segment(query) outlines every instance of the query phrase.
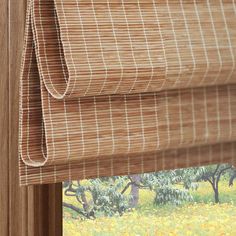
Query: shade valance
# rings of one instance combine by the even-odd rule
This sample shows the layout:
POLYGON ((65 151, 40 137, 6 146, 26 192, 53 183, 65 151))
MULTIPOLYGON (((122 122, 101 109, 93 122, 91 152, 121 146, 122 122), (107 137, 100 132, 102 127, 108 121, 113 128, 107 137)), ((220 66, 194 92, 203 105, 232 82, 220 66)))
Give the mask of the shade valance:
POLYGON ((107 0, 102 1, 96 0, 30 0, 28 6, 28 12, 20 91, 20 136, 19 140, 21 184, 51 183, 71 179, 149 172, 164 169, 220 162, 232 162, 236 145, 236 13, 235 1, 221 0, 196 1, 168 0, 107 0))

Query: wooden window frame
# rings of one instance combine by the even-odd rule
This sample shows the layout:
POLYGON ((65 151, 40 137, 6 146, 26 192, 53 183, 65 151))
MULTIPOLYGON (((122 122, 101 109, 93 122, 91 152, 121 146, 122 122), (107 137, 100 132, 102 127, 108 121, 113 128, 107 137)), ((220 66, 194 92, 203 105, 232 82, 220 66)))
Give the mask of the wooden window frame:
POLYGON ((23 44, 23 39, 25 23, 25 17, 27 0, 1 0, 0 4, 1 8, 0 21, 0 49, 1 53, 0 62, 1 67, 0 76, 0 182, 0 236, 58 236, 62 235, 62 185, 58 184, 24 187, 19 187, 18 160, 18 115, 19 93, 19 76, 21 61, 21 56, 23 44))

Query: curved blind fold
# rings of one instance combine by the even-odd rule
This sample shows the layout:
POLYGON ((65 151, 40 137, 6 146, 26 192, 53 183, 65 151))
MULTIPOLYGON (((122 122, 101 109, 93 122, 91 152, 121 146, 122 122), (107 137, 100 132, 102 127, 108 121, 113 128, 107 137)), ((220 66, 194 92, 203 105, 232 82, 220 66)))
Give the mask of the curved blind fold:
POLYGON ((30 184, 60 182, 64 180, 146 172, 164 169, 220 162, 233 162, 236 145, 236 8, 234 0, 193 0, 189 1, 177 0, 65 0, 30 0, 28 6, 25 45, 23 57, 20 92, 20 136, 19 140, 20 158, 20 175, 21 185, 30 184))

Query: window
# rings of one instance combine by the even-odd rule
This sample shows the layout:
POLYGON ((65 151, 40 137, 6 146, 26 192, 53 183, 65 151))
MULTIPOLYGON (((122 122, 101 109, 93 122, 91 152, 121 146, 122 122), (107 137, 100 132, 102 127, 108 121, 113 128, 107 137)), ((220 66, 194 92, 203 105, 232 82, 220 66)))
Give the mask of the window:
POLYGON ((199 231, 204 235, 223 235, 228 234, 233 236, 236 232, 236 224, 235 220, 236 212, 236 183, 234 183, 236 176, 236 171, 230 164, 221 164, 198 167, 172 170, 126 176, 121 176, 69 182, 64 182, 63 187, 63 214, 64 236, 95 235, 164 235, 168 234, 179 235, 199 235, 199 231))

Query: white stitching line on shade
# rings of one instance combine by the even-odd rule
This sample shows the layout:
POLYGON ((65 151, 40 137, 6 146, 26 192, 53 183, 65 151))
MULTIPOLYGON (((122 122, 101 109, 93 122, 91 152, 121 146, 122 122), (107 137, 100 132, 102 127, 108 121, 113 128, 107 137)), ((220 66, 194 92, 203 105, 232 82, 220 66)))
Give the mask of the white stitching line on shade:
POLYGON ((51 104, 49 94, 47 95, 48 101, 48 111, 50 123, 51 129, 52 138, 51 136, 52 140, 52 150, 53 148, 52 160, 54 161, 56 154, 55 156, 56 150, 55 152, 56 148, 55 150, 54 134, 53 136, 54 132, 54 129, 52 119, 51 108, 51 104))
POLYGON ((93 75, 92 67, 91 67, 89 55, 88 51, 88 47, 86 41, 84 30, 83 22, 82 19, 79 5, 78 1, 76 1, 77 3, 77 10, 81 24, 81 33, 83 38, 84 46, 85 51, 88 64, 90 76, 89 75, 89 80, 88 85, 83 95, 84 96, 86 96, 89 92, 89 90, 91 86, 93 75))
POLYGON ((139 105, 140 113, 141 126, 142 134, 142 152, 146 151, 145 150, 145 142, 146 144, 145 137, 145 130, 143 117, 143 113, 142 100, 142 95, 140 92, 139 97, 139 103, 140 107, 139 105))
MULTIPOLYGON (((41 12, 42 12, 41 7, 41 0, 39 0, 38 5, 39 7, 38 12, 40 20, 40 24, 39 24, 42 37, 43 48, 43 54, 46 55, 45 50, 45 46, 44 29, 42 23, 43 22, 41 12)), ((50 79, 50 83, 53 89, 57 94, 59 97, 60 95, 60 94, 54 86, 53 82, 52 81, 51 74, 49 72, 48 62, 48 58, 45 56, 44 58, 46 62, 46 73, 49 79, 50 79)), ((34 31, 36 35, 35 39, 37 43, 38 46, 39 44, 38 39, 38 35, 37 30, 34 30, 34 31)), ((38 65, 39 70, 42 72, 44 71, 41 64, 42 63, 37 63, 38 65)), ((32 7, 33 14, 35 17, 35 7, 32 7)), ((38 56, 36 57, 40 59, 40 55, 39 57, 38 52, 37 50, 35 51, 38 56)), ((31 21, 32 23, 32 27, 33 25, 33 21, 31 21)), ((44 73, 40 73, 41 75, 44 73)), ((37 61, 39 62, 39 60, 37 61)))
POLYGON ((184 20, 185 29, 187 33, 188 40, 191 53, 191 55, 193 63, 193 69, 189 80, 186 84, 186 88, 187 87, 192 84, 191 83, 195 74, 196 67, 196 63, 194 54, 193 50, 191 37, 190 35, 189 26, 188 26, 185 12, 184 7, 182 1, 183 0, 180 0, 181 9, 184 20))
POLYGON ((81 156, 83 157, 85 152, 85 147, 84 136, 83 121, 82 114, 81 110, 82 112, 81 101, 79 97, 78 102, 78 107, 80 122, 81 137, 82 147, 82 152, 81 156))
POLYGON ((221 128, 220 119, 221 121, 220 117, 220 113, 219 100, 219 90, 218 86, 215 87, 216 91, 216 104, 217 118, 216 116, 217 120, 217 130, 218 128, 217 136, 217 141, 219 141, 221 137, 221 128))
MULTIPOLYGON (((69 131, 68 121, 66 107, 66 102, 67 101, 63 100, 63 103, 65 114, 66 129, 67 135, 67 142, 68 154, 68 158, 70 158, 71 152, 70 154, 71 150, 69 138, 69 136, 68 129, 69 131)), ((67 82, 66 79, 66 73, 63 66, 63 62, 61 53, 61 49, 60 51, 60 60, 62 65, 62 69, 65 81, 67 82)), ((69 176, 71 175, 70 170, 70 165, 69 168, 69 176)), ((59 36, 58 28, 59 27, 56 27, 58 34, 59 36)), ((59 43, 59 47, 61 47, 60 42, 59 43)))
MULTIPOLYGON (((96 156, 99 157, 100 151, 100 144, 99 129, 97 114, 96 99, 96 97, 93 97, 94 111, 96 126, 96 131, 97 147, 97 152, 96 156)), ((99 158, 96 158, 97 162, 96 160, 97 172, 97 176, 99 179, 100 175, 100 171, 99 173, 100 167, 100 162, 99 158)))
POLYGON ((117 93, 118 89, 119 89, 121 84, 123 80, 124 69, 123 66, 120 54, 120 50, 119 50, 117 38, 113 19, 111 12, 110 5, 110 0, 107 0, 108 8, 108 12, 109 14, 112 27, 112 32, 115 40, 115 44, 117 52, 118 60, 119 60, 119 64, 121 68, 121 72, 120 79, 117 86, 116 87, 115 91, 113 92, 116 93, 117 93))
POLYGON ((181 146, 183 143, 184 137, 183 133, 184 135, 183 128, 183 120, 182 105, 182 94, 180 89, 178 89, 178 105, 179 109, 178 113, 179 111, 180 129, 180 140, 179 145, 181 146))
MULTIPOLYGON (((65 82, 67 83, 67 78, 66 78, 67 76, 63 65, 64 63, 63 59, 64 55, 62 55, 63 48, 62 47, 62 41, 61 43, 60 39, 58 39, 59 52, 61 64, 62 66, 62 70, 64 77, 65 82)), ((56 24, 56 30, 59 37, 60 34, 59 25, 58 25, 59 23, 56 24)), ((54 9, 55 19, 56 17, 56 9, 54 9)), ((55 21, 57 20, 56 18, 55 21)))
POLYGON ((229 121, 229 141, 230 139, 231 141, 233 128, 232 123, 232 114, 231 110, 232 112, 231 101, 231 90, 230 86, 227 86, 227 90, 228 104, 229 121))
MULTIPOLYGON (((229 46, 231 56, 232 60, 232 68, 230 73, 228 77, 227 78, 225 83, 227 83, 230 79, 234 71, 235 67, 235 57, 233 51, 233 46, 231 40, 231 38, 229 32, 228 25, 227 23, 225 14, 224 9, 222 2, 222 0, 220 0, 221 11, 223 16, 225 27, 226 32, 227 34, 227 38, 229 46)), ((236 4, 232 4, 235 5, 236 5, 236 4)))
POLYGON ((114 154, 115 150, 115 146, 114 131, 113 118, 112 111, 112 107, 111 96, 108 97, 109 101, 109 110, 110 118, 109 116, 110 120, 111 129, 112 141, 112 155, 114 154))
MULTIPOLYGON (((71 60, 74 73, 77 74, 77 72, 78 72, 74 62, 74 59, 73 59, 71 46, 68 46, 70 57, 71 60)), ((62 7, 62 12, 64 20, 64 21, 67 27, 66 15, 65 14, 63 0, 62 0, 60 1, 62 6, 61 9, 62 7)), ((73 94, 73 93, 77 80, 78 79, 74 78, 73 85, 69 94, 68 93, 69 97, 73 94)), ((68 30, 66 30, 65 34, 67 38, 67 41, 69 41, 69 39, 68 30)), ((70 83, 70 72, 69 75, 68 84, 70 83)), ((70 87, 68 85, 67 89, 70 87)), ((65 28, 68 29, 68 27, 65 28)))
POLYGON ((180 77, 182 73, 182 62, 179 49, 178 44, 178 43, 175 31, 174 24, 172 18, 172 16, 169 4, 169 0, 166 0, 166 2, 169 18, 171 25, 172 30, 175 44, 175 48, 177 53, 179 65, 179 70, 178 75, 175 82, 173 86, 176 87, 177 83, 180 81, 180 77))
POLYGON ((68 154, 67 158, 70 159, 71 153, 70 141, 69 132, 69 127, 67 113, 66 106, 67 108, 66 104, 66 100, 64 99, 63 101, 64 111, 65 125, 66 131, 67 147, 67 156, 68 154))
POLYGON ((191 108, 192 112, 192 116, 193 130, 193 138, 192 143, 194 144, 196 141, 196 125, 195 112, 195 108, 194 103, 195 105, 194 100, 194 93, 193 88, 189 89, 191 90, 191 102, 192 110, 191 108))
MULTIPOLYGON (((49 94, 47 94, 48 101, 49 111, 48 110, 49 116, 52 136, 53 150, 53 154, 52 158, 54 161, 55 156, 55 152, 54 135, 54 131, 52 119, 51 112, 51 106, 49 94)), ((44 28, 42 26, 41 6, 40 2, 42 1, 40 0, 39 1, 39 5, 40 5, 39 9, 40 21, 40 26, 42 33, 43 41, 45 41, 44 36, 44 31, 43 33, 44 28)), ((55 89, 51 79, 51 74, 50 76, 49 71, 47 68, 48 75, 50 79, 51 84, 54 90, 60 95, 56 89, 55 89)), ((41 64, 42 63, 37 63, 38 68, 42 71, 41 64)), ((47 61, 47 57, 45 57, 46 63, 48 65, 47 61)), ((43 47, 45 54, 45 44, 43 47)), ((42 105, 42 107, 42 115, 44 109, 42 105)), ((37 56, 37 49, 36 52, 36 58, 37 56)), ((37 32, 35 29, 35 33, 37 34, 37 32)), ((36 37, 36 41, 38 38, 39 37, 36 37)), ((34 8, 33 9, 34 11, 34 8)), ((32 24, 33 26, 33 23, 32 24)), ((39 55, 38 56, 39 58, 39 55)), ((40 74, 40 71, 39 72, 40 74)))
POLYGON ((168 65, 167 60, 165 47, 164 43, 164 39, 161 28, 159 19, 157 9, 155 2, 155 0, 152 0, 152 2, 155 14, 156 20, 158 23, 158 31, 160 36, 162 48, 163 49, 163 53, 165 62, 165 77, 162 84, 160 88, 161 91, 162 89, 166 83, 166 79, 168 76, 167 77, 168 71, 168 65))
POLYGON ((102 42, 100 34, 98 25, 98 21, 96 15, 94 4, 94 0, 91 0, 92 9, 95 22, 96 27, 96 31, 97 33, 99 43, 101 52, 102 60, 105 70, 105 74, 103 84, 99 94, 101 94, 105 86, 108 76, 108 70, 106 62, 104 56, 104 54, 102 46, 102 42))
POLYGON ((128 144, 127 149, 127 155, 130 151, 131 143, 130 141, 130 137, 129 124, 128 114, 127 103, 127 96, 125 93, 124 97, 125 113, 126 124, 127 132, 127 140, 128 144))
POLYGON ((198 24, 200 31, 201 38, 204 51, 204 53, 206 61, 206 69, 204 75, 199 84, 200 85, 204 84, 207 74, 208 75, 210 64, 207 51, 205 44, 204 36, 202 27, 199 14, 197 6, 196 0, 194 0, 194 7, 196 15, 198 20, 198 24))
POLYGON ((51 129, 51 133, 52 143, 53 149, 52 160, 56 159, 55 158, 55 149, 54 134, 54 129, 52 119, 51 110, 52 112, 51 107, 50 96, 49 94, 45 95, 47 96, 48 102, 48 111, 50 123, 51 129))
POLYGON ((207 99, 207 94, 206 87, 203 87, 204 97, 204 107, 205 123, 205 127, 206 131, 205 138, 205 142, 206 144, 209 137, 208 122, 208 114, 207 99))
POLYGON ((168 148, 170 145, 170 126, 169 115, 168 100, 168 92, 166 89, 164 93, 165 95, 164 94, 165 98, 165 109, 166 107, 165 111, 166 115, 167 127, 167 142, 166 147, 168 148))
POLYGON ((147 92, 150 84, 152 82, 154 74, 154 67, 150 53, 149 47, 148 40, 147 36, 146 31, 144 20, 141 9, 140 5, 140 1, 138 0, 138 7, 139 13, 142 23, 143 32, 146 44, 147 53, 148 53, 149 62, 151 66, 151 75, 149 81, 148 80, 147 85, 145 89, 145 92, 147 92))
POLYGON ((130 34, 129 25, 125 9, 125 5, 124 0, 121 0, 123 12, 124 14, 127 27, 127 32, 129 37, 130 45, 132 52, 132 56, 135 68, 135 73, 133 85, 131 87, 129 91, 129 93, 132 92, 133 89, 138 78, 138 68, 134 54, 132 44, 132 39, 130 34))
POLYGON ((211 83, 214 84, 217 82, 217 81, 221 73, 223 64, 221 55, 220 53, 219 44, 216 31, 214 24, 214 21, 212 13, 210 6, 209 0, 207 0, 207 6, 211 21, 212 31, 213 29, 214 39, 216 44, 216 48, 219 60, 220 65, 219 68, 218 72, 213 82, 211 83))
MULTIPOLYGON (((30 120, 30 110, 29 99, 27 99, 27 113, 28 111, 27 116, 27 136, 26 140, 27 154, 27 158, 31 161, 32 161, 30 157, 29 148, 29 138, 30 134, 29 136, 30 120)), ((30 85, 30 81, 29 83, 30 78, 30 74, 32 65, 33 49, 33 44, 30 52, 30 57, 28 71, 26 80, 27 82, 27 94, 29 98, 30 85)))
POLYGON ((93 98, 94 111, 95 119, 96 127, 96 131, 97 147, 97 152, 96 156, 99 156, 100 152, 100 144, 99 129, 98 121, 97 112, 97 104, 95 95, 93 98))
POLYGON ((158 94, 154 93, 154 104, 155 108, 154 111, 155 109, 155 114, 156 128, 157 143, 157 145, 156 149, 158 150, 160 146, 160 142, 159 131, 159 123, 158 118, 157 103, 157 97, 156 95, 158 94))
MULTIPOLYGON (((45 51, 45 43, 44 32, 42 22, 43 22, 42 17, 41 11, 42 13, 41 6, 41 0, 39 0, 38 4, 39 8, 38 10, 40 21, 40 29, 42 33, 43 45, 43 54, 46 55, 45 51)), ((46 56, 44 58, 46 62, 46 64, 47 70, 46 68, 48 78, 50 79, 50 83, 52 87, 59 96, 60 94, 54 86, 53 82, 52 81, 51 74, 49 72, 48 61, 46 56)), ((41 63, 38 63, 38 68, 39 66, 42 72, 43 70, 41 66, 41 63)), ((32 10, 34 11, 35 9, 33 6, 32 10)), ((37 39, 38 37, 36 37, 36 41, 38 41, 38 39, 37 39)), ((31 21, 32 23, 32 27, 33 25, 33 21, 31 21)), ((35 32, 36 33, 37 33, 36 29, 35 32)), ((40 42, 37 42, 37 43, 38 44, 40 42)), ((39 56, 38 58, 40 58, 39 56)), ((35 13, 34 14, 35 16, 35 13)))

